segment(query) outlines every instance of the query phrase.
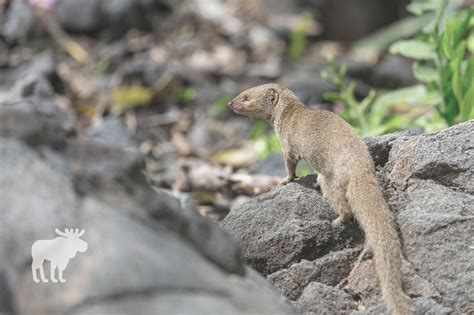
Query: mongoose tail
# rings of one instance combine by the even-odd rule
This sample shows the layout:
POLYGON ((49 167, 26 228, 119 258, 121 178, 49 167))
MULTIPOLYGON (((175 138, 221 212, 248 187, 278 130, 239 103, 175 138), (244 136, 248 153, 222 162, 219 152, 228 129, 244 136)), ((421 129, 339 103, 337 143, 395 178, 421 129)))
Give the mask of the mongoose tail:
POLYGON ((397 233, 394 227, 394 219, 379 188, 374 175, 365 173, 352 178, 348 185, 347 194, 348 201, 357 220, 365 232, 365 236, 374 253, 376 270, 379 280, 383 297, 391 314, 396 315, 407 315, 412 314, 412 310, 407 298, 402 289, 402 285, 400 269, 401 265, 401 247, 397 233))

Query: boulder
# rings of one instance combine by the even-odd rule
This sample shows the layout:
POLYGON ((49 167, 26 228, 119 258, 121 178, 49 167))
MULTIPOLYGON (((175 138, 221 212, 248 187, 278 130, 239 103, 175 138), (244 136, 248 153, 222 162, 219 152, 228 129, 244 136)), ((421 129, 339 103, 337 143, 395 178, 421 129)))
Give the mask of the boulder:
MULTIPOLYGON (((365 139, 375 163, 379 182, 398 223, 405 258, 402 269, 405 290, 411 298, 417 314, 464 314, 473 311, 471 298, 474 294, 470 272, 474 258, 470 238, 474 233, 474 121, 468 121, 438 132, 424 134, 408 131, 365 139)), ((263 194, 232 210, 224 220, 222 226, 240 240, 244 261, 265 275, 286 296, 295 302, 299 310, 306 314, 311 314, 318 310, 325 310, 329 313, 347 313, 354 309, 352 304, 339 303, 327 305, 326 299, 317 299, 327 288, 344 287, 360 309, 353 314, 374 314, 387 313, 381 299, 372 256, 364 257, 359 265, 354 267, 362 242, 362 233, 356 226, 350 225, 338 229, 331 226, 330 221, 335 215, 319 192, 311 184, 315 180, 314 175, 263 194)), ((338 300, 344 292, 334 290, 334 300, 338 300)))
POLYGON ((278 187, 253 199, 239 208, 233 209, 222 222, 223 227, 239 239, 242 249, 242 255, 245 261, 258 271, 266 275, 287 267, 303 259, 312 260, 325 255, 333 251, 341 250, 347 246, 359 244, 362 236, 360 230, 354 225, 343 227, 333 227, 330 222, 336 218, 325 199, 312 186, 315 180, 315 176, 311 176, 286 185, 278 187))
MULTIPOLYGON (((191 211, 180 208, 178 200, 166 193, 152 189, 141 170, 143 157, 124 132, 122 124, 112 120, 93 127, 80 137, 70 133, 61 109, 53 100, 53 96, 41 82, 31 84, 26 81, 11 93, 18 105, 1 108, 2 130, 0 134, 0 191, 2 198, 2 215, 0 221, 0 312, 10 314, 211 314, 295 314, 294 308, 272 288, 268 282, 254 271, 242 264, 237 243, 217 225, 191 211), (70 260, 64 272, 65 283, 34 283, 32 277, 32 244, 37 240, 54 239, 56 227, 62 231, 67 228, 77 228, 86 230, 81 239, 88 244, 86 252, 79 252, 70 260), (111 137, 104 129, 117 133, 117 137, 111 137), (25 124, 30 125, 28 132, 24 132, 25 124), (55 132, 45 132, 54 127, 55 132)), ((50 261, 44 261, 45 277, 50 280, 50 261)))

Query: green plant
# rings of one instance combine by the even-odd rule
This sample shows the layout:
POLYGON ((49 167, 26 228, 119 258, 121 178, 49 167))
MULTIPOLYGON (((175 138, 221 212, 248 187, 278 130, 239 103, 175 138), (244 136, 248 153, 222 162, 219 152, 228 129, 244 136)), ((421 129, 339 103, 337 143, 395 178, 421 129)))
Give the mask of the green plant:
POLYGON ((423 84, 427 92, 438 96, 434 104, 439 116, 449 125, 468 120, 474 118, 474 8, 453 11, 460 1, 436 0, 415 0, 406 8, 415 15, 420 15, 426 12, 435 12, 435 17, 432 22, 427 25, 419 35, 412 39, 398 41, 390 46, 389 51, 394 54, 399 54, 415 60, 413 64, 413 74, 423 84))
POLYGON ((367 96, 359 101, 354 94, 357 86, 355 82, 346 80, 346 65, 338 66, 334 56, 328 56, 328 67, 321 72, 321 76, 335 87, 337 91, 327 92, 323 95, 327 101, 340 103, 343 107, 340 113, 341 117, 351 124, 362 137, 379 135, 388 132, 397 130, 408 126, 413 118, 407 115, 403 116, 395 113, 391 113, 392 107, 399 102, 401 98, 405 98, 407 94, 412 94, 418 92, 411 89, 403 89, 396 92, 398 93, 390 92, 377 97, 375 90, 371 90, 367 96))
POLYGON ((196 91, 194 88, 187 86, 182 86, 178 91, 178 100, 184 104, 188 104, 194 101, 196 97, 196 91))
POLYGON ((217 116, 226 109, 227 105, 231 98, 229 95, 224 95, 215 101, 208 109, 208 114, 213 117, 215 117, 217 116))
POLYGON ((281 151, 281 145, 278 138, 274 132, 269 132, 269 128, 267 123, 259 120, 255 122, 255 123, 249 134, 249 138, 253 141, 254 147, 258 154, 260 158, 264 158, 270 154, 270 153, 275 152, 281 151))
POLYGON ((311 25, 312 18, 311 14, 307 13, 303 13, 300 17, 297 25, 291 34, 288 52, 290 59, 294 60, 298 60, 302 58, 306 48, 307 34, 309 29, 311 25))
POLYGON ((337 92, 326 92, 323 96, 325 100, 332 102, 338 102, 343 104, 343 108, 340 113, 341 117, 351 124, 363 136, 370 134, 370 129, 367 118, 367 110, 374 100, 376 95, 374 90, 371 90, 368 96, 361 101, 357 100, 355 96, 356 83, 354 81, 346 82, 346 75, 347 67, 344 65, 338 66, 334 57, 330 54, 327 58, 329 64, 327 69, 321 72, 321 76, 330 83, 335 86, 337 92))

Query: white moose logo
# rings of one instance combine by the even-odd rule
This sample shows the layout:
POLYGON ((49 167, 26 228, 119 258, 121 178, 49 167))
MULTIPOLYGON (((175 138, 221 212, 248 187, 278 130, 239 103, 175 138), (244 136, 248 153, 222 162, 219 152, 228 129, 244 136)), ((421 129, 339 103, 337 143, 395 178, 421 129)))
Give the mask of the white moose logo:
POLYGON ((54 231, 60 236, 52 240, 39 240, 34 242, 32 246, 32 273, 34 282, 39 283, 40 281, 37 277, 37 272, 35 271, 39 268, 41 281, 45 283, 49 282, 45 277, 43 267, 44 260, 49 260, 51 267, 50 275, 52 283, 57 283, 58 281, 55 277, 55 269, 58 268, 58 277, 60 282, 66 282, 62 274, 66 268, 70 259, 75 257, 77 252, 83 252, 87 251, 88 245, 85 241, 79 238, 85 233, 85 230, 74 229, 65 229, 65 232, 61 232, 58 228, 54 231))

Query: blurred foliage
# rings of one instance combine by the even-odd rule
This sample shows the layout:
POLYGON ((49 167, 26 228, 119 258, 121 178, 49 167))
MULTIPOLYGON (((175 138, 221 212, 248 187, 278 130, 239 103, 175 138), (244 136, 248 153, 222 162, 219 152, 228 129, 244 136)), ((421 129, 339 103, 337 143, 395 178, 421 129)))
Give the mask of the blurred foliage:
POLYGON ((310 13, 306 12, 301 15, 297 26, 292 32, 290 37, 290 41, 288 51, 289 58, 293 60, 298 60, 302 58, 306 49, 307 35, 312 22, 312 17, 310 13))
POLYGON ((188 104, 196 100, 196 91, 194 88, 187 86, 182 86, 178 91, 178 99, 181 103, 186 104, 188 104))
POLYGON ((422 32, 412 39, 399 41, 391 45, 389 49, 391 53, 398 54, 415 60, 413 67, 413 74, 423 85, 426 89, 426 93, 431 93, 438 96, 433 104, 441 118, 448 126, 474 118, 474 43, 474 8, 455 11, 451 10, 457 1, 439 0, 415 0, 406 8, 414 14, 420 15, 426 12, 436 12, 435 17, 432 22, 425 27, 422 32))
POLYGON ((422 16, 411 16, 393 23, 367 36, 360 40, 352 46, 351 51, 352 55, 359 59, 372 61, 384 53, 390 44, 399 39, 404 38, 411 37, 415 35, 433 19, 432 15, 427 14, 422 16))
POLYGON ((314 173, 313 169, 308 165, 306 164, 299 164, 297 169, 296 172, 296 176, 299 177, 304 177, 314 173))
POLYGON ((400 98, 404 98, 417 92, 410 89, 401 89, 396 92, 387 93, 377 98, 375 90, 371 90, 367 96, 362 100, 358 100, 355 95, 355 90, 357 86, 355 82, 346 80, 346 65, 338 66, 334 57, 330 56, 328 58, 329 65, 326 70, 321 72, 321 76, 336 87, 336 91, 324 93, 324 98, 329 101, 339 103, 343 105, 340 116, 353 126, 361 137, 378 135, 396 130, 402 127, 408 127, 413 119, 407 116, 391 113, 391 108, 400 98))
POLYGON ((109 68, 110 67, 110 63, 108 59, 104 58, 100 58, 97 62, 95 66, 95 70, 97 74, 105 74, 109 68))
POLYGON ((210 106, 208 110, 208 114, 212 117, 216 117, 217 116, 224 111, 227 107, 228 102, 232 99, 231 98, 229 95, 224 95, 217 100, 210 106))
POLYGON ((150 88, 139 86, 119 86, 112 92, 113 106, 113 110, 119 112, 129 109, 134 107, 141 106, 148 104, 151 100, 153 96, 153 92, 150 88))
POLYGON ((267 123, 259 120, 254 125, 250 133, 249 138, 253 141, 255 150, 256 150, 260 158, 264 158, 269 154, 273 152, 277 152, 281 151, 281 145, 275 133, 270 131, 267 123))
POLYGON ((414 86, 402 88, 379 95, 372 90, 364 99, 358 100, 355 96, 356 83, 346 81, 346 65, 338 66, 333 57, 328 57, 329 65, 320 75, 336 87, 336 91, 325 93, 325 99, 342 104, 343 108, 340 115, 354 127, 362 137, 372 136, 403 129, 416 125, 427 131, 439 129, 474 118, 474 56, 473 52, 474 40, 474 8, 456 10, 462 2, 456 0, 414 0, 408 7, 409 12, 419 15, 427 12, 433 18, 414 39, 396 41, 390 46, 389 52, 416 60, 413 64, 413 74, 420 84, 414 86))

